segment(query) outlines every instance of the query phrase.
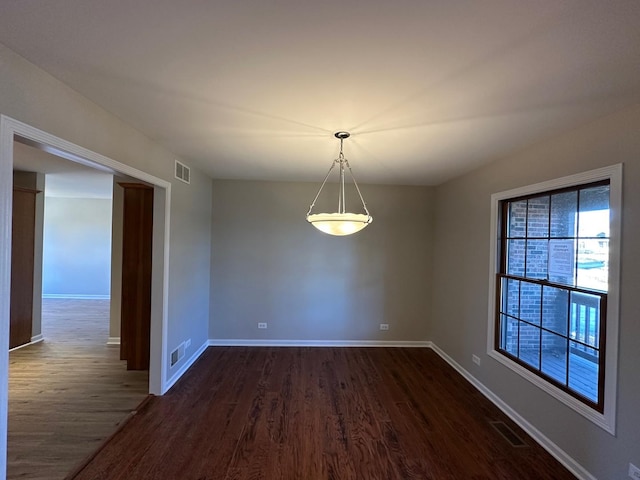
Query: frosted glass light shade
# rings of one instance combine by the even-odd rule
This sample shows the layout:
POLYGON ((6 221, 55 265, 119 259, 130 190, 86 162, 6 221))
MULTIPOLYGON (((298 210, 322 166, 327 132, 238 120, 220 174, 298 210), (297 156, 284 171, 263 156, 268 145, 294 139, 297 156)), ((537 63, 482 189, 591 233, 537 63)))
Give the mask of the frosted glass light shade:
POLYGON ((350 235, 364 229, 367 225, 371 223, 373 219, 370 215, 349 213, 322 213, 307 215, 307 221, 311 223, 314 227, 323 232, 331 235, 340 236, 350 235))

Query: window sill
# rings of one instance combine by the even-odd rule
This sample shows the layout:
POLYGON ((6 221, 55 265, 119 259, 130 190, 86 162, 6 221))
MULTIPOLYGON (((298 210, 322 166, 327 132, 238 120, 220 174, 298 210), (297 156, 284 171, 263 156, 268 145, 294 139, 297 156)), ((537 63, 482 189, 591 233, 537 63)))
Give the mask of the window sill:
POLYGON ((607 411, 603 414, 586 405, 576 398, 572 396, 508 358, 493 349, 487 351, 488 355, 503 365, 538 387, 587 419, 609 433, 615 436, 615 420, 609 415, 607 415, 607 411))

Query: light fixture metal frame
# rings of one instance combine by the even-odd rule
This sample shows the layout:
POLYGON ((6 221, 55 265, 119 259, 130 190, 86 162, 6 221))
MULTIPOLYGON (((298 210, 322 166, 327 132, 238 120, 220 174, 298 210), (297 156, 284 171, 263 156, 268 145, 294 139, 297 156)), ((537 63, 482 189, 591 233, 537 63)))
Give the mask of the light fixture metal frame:
POLYGON ((307 220, 317 228, 326 233, 333 235, 348 235, 357 232, 364 228, 373 221, 358 185, 353 174, 351 167, 343 152, 343 143, 345 139, 350 137, 350 133, 345 131, 338 131, 333 135, 340 140, 340 151, 338 157, 332 163, 313 201, 310 206, 306 216, 307 220), (312 211, 331 173, 337 164, 339 168, 338 212, 327 214, 312 214, 312 211), (363 207, 365 214, 355 214, 346 212, 345 179, 345 170, 348 170, 363 207), (347 222, 358 225, 353 231, 349 231, 345 233, 336 233, 319 227, 316 222, 347 222))

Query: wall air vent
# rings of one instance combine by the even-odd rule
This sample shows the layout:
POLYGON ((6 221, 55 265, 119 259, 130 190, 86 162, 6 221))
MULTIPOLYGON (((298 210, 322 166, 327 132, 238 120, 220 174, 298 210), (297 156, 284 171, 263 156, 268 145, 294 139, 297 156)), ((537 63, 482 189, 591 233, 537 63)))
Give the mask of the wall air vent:
POLYGON ((170 366, 174 366, 177 363, 184 357, 185 353, 185 344, 183 341, 172 353, 171 351, 170 362, 170 366))
POLYGON ((527 443, 521 438, 505 423, 501 421, 493 421, 489 422, 494 429, 514 447, 528 447, 527 443))
POLYGON ((175 177, 180 180, 190 185, 190 168, 182 163, 176 160, 175 163, 175 177))

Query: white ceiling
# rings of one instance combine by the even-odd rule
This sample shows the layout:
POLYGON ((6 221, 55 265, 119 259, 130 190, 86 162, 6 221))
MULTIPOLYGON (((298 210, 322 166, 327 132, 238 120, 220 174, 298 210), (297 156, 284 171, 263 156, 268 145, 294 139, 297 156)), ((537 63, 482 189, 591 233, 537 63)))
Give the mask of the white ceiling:
POLYGON ((605 115, 640 103, 640 2, 636 0, 432 0, 366 1, 245 0, 241 1, 169 0, 3 0, 0 9, 0 41, 183 158, 217 178, 320 181, 339 149, 332 132, 345 129, 354 135, 345 142, 345 152, 360 183, 413 184, 438 184, 489 161, 503 157, 605 115))
POLYGON ((113 174, 102 172, 75 162, 67 160, 34 147, 14 141, 14 170, 45 173, 45 196, 50 197, 81 198, 111 199, 113 190, 113 174))

